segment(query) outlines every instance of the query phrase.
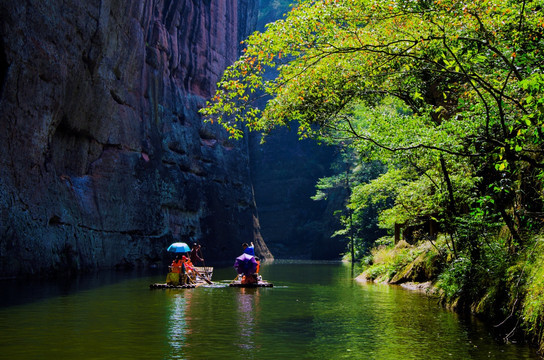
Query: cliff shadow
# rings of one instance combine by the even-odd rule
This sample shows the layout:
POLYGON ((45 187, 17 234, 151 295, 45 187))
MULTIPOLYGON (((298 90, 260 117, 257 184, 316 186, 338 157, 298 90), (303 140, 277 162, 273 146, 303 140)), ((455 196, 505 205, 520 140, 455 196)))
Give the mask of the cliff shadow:
POLYGON ((2 97, 5 84, 9 67, 9 63, 8 63, 5 51, 5 47, 4 42, 2 38, 0 38, 0 100, 2 97))

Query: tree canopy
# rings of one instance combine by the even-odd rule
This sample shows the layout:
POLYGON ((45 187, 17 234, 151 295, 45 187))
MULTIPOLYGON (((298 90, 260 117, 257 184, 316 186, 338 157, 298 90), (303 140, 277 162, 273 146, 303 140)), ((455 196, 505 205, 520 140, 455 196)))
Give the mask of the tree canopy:
POLYGON ((390 173, 354 187, 350 206, 356 211, 385 195, 394 200, 394 207, 382 213, 380 220, 384 227, 391 227, 394 222, 404 223, 426 216, 440 220, 445 229, 452 232, 458 218, 463 215, 489 225, 499 218, 510 230, 514 244, 519 243, 522 229, 540 224, 542 213, 544 71, 544 14, 541 1, 484 0, 474 1, 444 0, 305 0, 297 3, 284 19, 269 24, 264 32, 256 32, 246 40, 244 53, 224 74, 215 95, 202 111, 208 121, 220 122, 234 138, 242 137, 244 127, 266 133, 278 126, 297 124, 300 137, 314 137, 352 147, 363 160, 379 160, 388 165, 390 173), (267 101, 264 109, 259 105, 261 97, 267 101))

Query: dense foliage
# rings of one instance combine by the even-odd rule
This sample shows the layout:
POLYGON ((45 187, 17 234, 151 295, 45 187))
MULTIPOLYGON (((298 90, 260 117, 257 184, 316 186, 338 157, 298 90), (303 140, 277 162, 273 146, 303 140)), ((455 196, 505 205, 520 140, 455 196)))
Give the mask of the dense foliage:
MULTIPOLYGON (((377 160, 387 168, 378 175, 352 183, 350 230, 363 224, 364 213, 370 206, 379 211, 379 225, 392 231, 396 224, 411 225, 428 218, 437 221, 444 236, 446 271, 440 276, 447 296, 462 297, 467 304, 482 303, 486 283, 498 293, 504 278, 518 284, 528 271, 516 270, 520 262, 534 259, 535 239, 543 220, 544 55, 544 14, 542 1, 483 0, 479 1, 440 0, 324 0, 320 1, 300 1, 284 19, 268 25, 266 31, 253 34, 247 41, 244 55, 226 71, 215 96, 202 111, 210 121, 218 121, 236 138, 242 136, 244 127, 266 133, 274 127, 296 123, 301 137, 313 137, 342 146, 358 157, 352 169, 377 160), (264 110, 255 105, 260 96, 268 99, 264 110), (278 73, 270 79, 264 76, 271 68, 278 73)), ((496 295, 507 313, 521 303, 520 286, 510 286, 508 294, 496 295)), ((525 304, 531 303, 530 325, 542 320, 542 310, 535 310, 534 304, 544 305, 544 294, 533 291, 525 304)))

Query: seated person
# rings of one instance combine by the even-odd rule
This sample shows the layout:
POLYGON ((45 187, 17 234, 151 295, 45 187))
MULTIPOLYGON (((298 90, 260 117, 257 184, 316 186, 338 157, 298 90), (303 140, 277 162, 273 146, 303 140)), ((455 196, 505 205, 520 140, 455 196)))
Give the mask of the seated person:
POLYGON ((188 257, 184 256, 182 256, 183 266, 184 264, 185 273, 190 280, 194 282, 196 278, 196 273, 193 265, 191 261, 188 257))
POLYGON ((194 267, 191 261, 188 257, 184 256, 182 256, 182 261, 184 264, 186 270, 189 271, 194 271, 194 267))
MULTIPOLYGON (((260 270, 260 261, 258 257, 254 257, 256 264, 254 273, 246 273, 242 276, 241 283, 244 284, 257 284, 260 279, 260 275, 258 274, 260 270)), ((252 267, 248 268, 251 269, 251 268, 252 267)))
POLYGON ((176 273, 184 273, 184 263, 182 259, 178 255, 173 261, 170 267, 171 267, 171 272, 176 273))
POLYGON ((244 284, 254 284, 258 283, 258 279, 257 274, 249 274, 247 275, 243 275, 242 278, 241 283, 244 284))
POLYGON ((258 262, 256 261, 255 256, 245 253, 237 257, 235 261, 234 266, 238 274, 238 278, 242 277, 241 278, 241 282, 244 284, 257 283, 257 276, 256 271, 258 266, 258 262))

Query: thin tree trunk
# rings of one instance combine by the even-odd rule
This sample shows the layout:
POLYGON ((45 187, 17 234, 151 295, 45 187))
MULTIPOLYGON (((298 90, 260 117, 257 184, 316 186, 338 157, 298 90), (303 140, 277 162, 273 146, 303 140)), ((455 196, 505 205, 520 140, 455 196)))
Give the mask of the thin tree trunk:
MULTIPOLYGON (((350 240, 351 260, 351 264, 352 268, 354 267, 355 259, 354 245, 353 228, 352 210, 348 208, 349 216, 349 236, 350 240)), ((351 191, 349 179, 349 172, 350 168, 349 161, 346 165, 346 185, 348 193, 348 200, 350 196, 351 195, 351 191)))
MULTIPOLYGON (((455 205, 454 190, 449 175, 444 158, 441 154, 440 157, 440 161, 441 167, 446 184, 449 198, 448 204, 448 208, 450 215, 449 217, 453 218, 457 216, 457 211, 455 205)), ((456 251, 456 246, 454 238, 451 229, 450 224, 446 224, 447 229, 450 234, 450 239, 451 239, 454 256, 457 256, 456 251)))
POLYGON ((445 161, 442 155, 440 155, 440 162, 443 173, 447 188, 448 192, 449 199, 448 208, 452 216, 457 216, 457 213, 455 205, 454 195, 453 188, 446 165, 445 161))
POLYGON ((500 211, 501 215, 511 234, 513 239, 518 244, 522 243, 521 242, 521 238, 517 230, 516 230, 514 222, 512 218, 507 213, 504 207, 500 207, 499 211, 500 211))

